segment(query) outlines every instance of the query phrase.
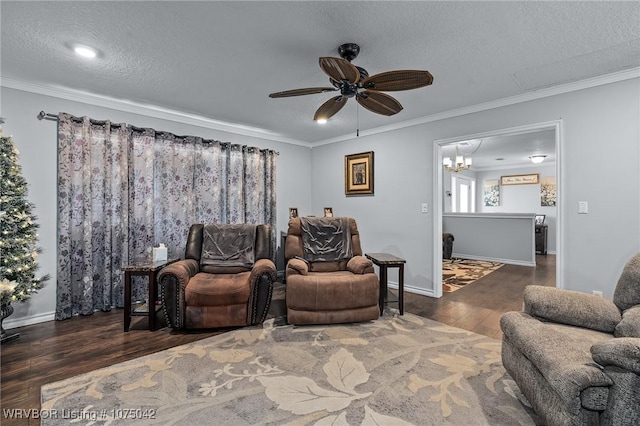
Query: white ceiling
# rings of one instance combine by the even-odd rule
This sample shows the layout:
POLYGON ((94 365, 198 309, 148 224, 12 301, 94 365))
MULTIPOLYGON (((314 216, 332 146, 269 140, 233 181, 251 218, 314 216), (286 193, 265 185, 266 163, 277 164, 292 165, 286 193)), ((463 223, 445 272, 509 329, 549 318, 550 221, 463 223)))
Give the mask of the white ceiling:
POLYGON ((398 127, 432 116, 598 76, 640 67, 640 2, 513 2, 361 1, 201 2, 162 1, 76 2, 23 2, 1 1, 1 70, 3 86, 44 87, 77 91, 188 114, 266 134, 275 139, 313 144, 331 141, 380 128, 398 127), (329 93, 270 100, 268 93, 290 89, 330 85, 318 65, 319 56, 338 56, 336 47, 345 42, 357 42, 362 50, 353 63, 366 68, 370 75, 396 69, 427 69, 435 76, 433 86, 391 94, 405 106, 399 114, 387 118, 356 107, 354 99, 323 127, 311 120, 316 109, 333 94, 329 93), (102 51, 99 58, 89 61, 76 57, 68 47, 72 42, 90 45, 102 51))
POLYGON ((546 155, 543 165, 555 164, 556 158, 556 139, 555 130, 541 130, 487 137, 458 142, 446 145, 442 148, 443 157, 448 156, 455 161, 455 147, 458 146, 458 154, 472 157, 472 171, 479 171, 515 168, 520 168, 533 165, 529 157, 535 155, 546 155))

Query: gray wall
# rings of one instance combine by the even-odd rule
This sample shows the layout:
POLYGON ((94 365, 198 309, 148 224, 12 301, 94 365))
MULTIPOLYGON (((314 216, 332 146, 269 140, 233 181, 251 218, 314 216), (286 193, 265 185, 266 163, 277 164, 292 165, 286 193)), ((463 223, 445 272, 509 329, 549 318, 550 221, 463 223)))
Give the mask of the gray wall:
MULTIPOLYGON (((301 214, 322 215, 324 207, 333 207, 335 216, 351 216, 357 219, 365 252, 388 252, 406 258, 405 287, 410 291, 426 294, 433 294, 433 226, 434 220, 433 141, 562 119, 560 168, 564 187, 560 202, 566 207, 558 227, 564 245, 559 281, 566 288, 586 291, 599 290, 611 298, 619 274, 626 261, 640 249, 640 78, 620 82, 372 135, 357 137, 342 142, 309 148, 214 130, 22 91, 0 88, 2 115, 6 120, 4 132, 12 135, 21 153, 21 163, 25 177, 29 183, 29 200, 35 203, 40 225, 39 244, 44 250, 40 258, 41 272, 52 274, 53 280, 30 301, 16 306, 16 312, 5 322, 7 326, 51 319, 55 306, 56 237, 56 126, 54 122, 38 122, 34 116, 41 110, 75 114, 151 127, 180 134, 189 134, 274 149, 280 152, 278 163, 278 231, 286 230, 289 207, 298 207, 301 214), (348 197, 344 194, 344 155, 371 150, 375 151, 375 195, 348 197), (577 215, 578 201, 589 201, 589 215, 577 215), (430 205, 429 213, 422 214, 419 209, 424 201, 430 205)), ((390 271, 390 281, 397 281, 394 272, 390 271)))
POLYGON ((427 214, 420 214, 420 203, 433 204, 433 145, 435 141, 562 119, 560 167, 564 189, 560 201, 565 207, 562 222, 557 225, 563 242, 559 283, 566 288, 590 292, 597 289, 611 298, 618 276, 626 261, 640 250, 640 82, 638 78, 475 113, 378 134, 364 136, 313 148, 312 157, 312 178, 313 210, 320 213, 323 206, 332 206, 337 215, 349 215, 358 219, 364 251, 379 252, 386 251, 406 259, 405 288, 427 294, 433 293, 433 270, 440 265, 433 265, 433 223, 436 219, 432 207, 427 214), (375 151, 375 192, 374 196, 346 197, 343 188, 343 155, 371 150, 375 151), (577 215, 578 201, 589 201, 589 215, 577 215))
POLYGON ((309 166, 311 161, 311 150, 307 147, 230 133, 116 110, 29 92, 1 87, 1 114, 5 121, 3 128, 5 135, 11 135, 20 153, 20 161, 25 179, 28 183, 28 199, 36 205, 35 213, 38 217, 39 229, 38 244, 44 251, 39 257, 40 273, 50 273, 53 279, 28 302, 15 305, 15 313, 3 323, 9 327, 53 319, 55 309, 56 265, 56 250, 57 142, 57 124, 52 121, 38 121, 35 116, 42 110, 51 113, 65 112, 76 115, 127 123, 142 127, 150 127, 183 135, 194 135, 234 143, 272 149, 279 152, 277 168, 278 232, 287 230, 288 207, 298 207, 301 212, 310 211, 311 201, 311 187, 309 166))
POLYGON ((454 235, 453 256, 468 259, 485 260, 524 266, 535 266, 534 229, 534 215, 525 213, 444 213, 442 222, 444 230, 454 235))
POLYGON ((538 173, 541 180, 547 177, 555 177, 555 164, 547 164, 545 165, 514 169, 483 171, 479 171, 476 175, 477 181, 476 212, 493 213, 534 213, 546 215, 545 220, 548 235, 547 250, 548 254, 556 254, 557 221, 556 214, 556 207, 549 206, 541 207, 540 202, 540 184, 516 185, 500 186, 500 206, 486 207, 483 202, 483 185, 485 180, 500 179, 501 176, 519 174, 529 174, 538 173))

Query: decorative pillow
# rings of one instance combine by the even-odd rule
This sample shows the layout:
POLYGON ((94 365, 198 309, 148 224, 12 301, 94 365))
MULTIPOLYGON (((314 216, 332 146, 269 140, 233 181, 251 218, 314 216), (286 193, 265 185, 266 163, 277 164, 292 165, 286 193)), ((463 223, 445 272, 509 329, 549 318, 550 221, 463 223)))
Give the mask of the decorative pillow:
POLYGON ((640 304, 624 311, 623 310, 622 319, 615 329, 614 332, 615 337, 640 337, 640 304))

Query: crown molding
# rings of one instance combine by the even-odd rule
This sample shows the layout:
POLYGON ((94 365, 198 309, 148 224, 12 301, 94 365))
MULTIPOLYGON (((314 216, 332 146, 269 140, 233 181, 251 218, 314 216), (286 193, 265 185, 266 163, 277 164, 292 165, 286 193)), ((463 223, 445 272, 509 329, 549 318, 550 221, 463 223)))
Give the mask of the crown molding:
MULTIPOLYGON (((161 107, 133 102, 66 88, 28 82, 2 77, 0 81, 0 86, 73 101, 147 116, 196 126, 211 129, 311 148, 354 139, 354 135, 350 134, 314 142, 296 140, 268 130, 250 126, 218 120, 161 107)), ((489 110, 576 91, 618 82, 640 77, 640 66, 600 76, 541 89, 497 100, 460 108, 375 128, 360 131, 360 137, 378 134, 489 110)))
POLYGON ((301 146, 310 147, 310 143, 289 138, 277 133, 268 130, 236 123, 222 121, 167 108, 99 95, 73 89, 29 82, 3 77, 0 80, 0 86, 9 88, 68 100, 140 115, 221 131, 252 137, 301 146))
MULTIPOLYGON (((373 135, 442 120, 480 112, 530 101, 567 93, 595 87, 618 82, 640 77, 640 66, 600 76, 532 91, 526 93, 470 106, 451 110, 415 119, 400 122, 385 126, 360 131, 360 137, 364 136, 373 135)), ((313 147, 340 142, 353 139, 353 135, 345 135, 337 137, 323 140, 314 143, 313 147)))

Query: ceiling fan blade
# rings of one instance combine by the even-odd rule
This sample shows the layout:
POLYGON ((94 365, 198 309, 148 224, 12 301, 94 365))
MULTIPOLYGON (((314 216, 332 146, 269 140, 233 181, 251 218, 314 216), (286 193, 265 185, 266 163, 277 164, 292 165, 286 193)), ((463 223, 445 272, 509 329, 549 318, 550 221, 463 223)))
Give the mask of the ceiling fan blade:
POLYGON ((319 107, 314 116, 314 121, 321 119, 327 120, 330 118, 343 108, 348 98, 340 95, 330 99, 319 107))
POLYGON ((332 57, 319 57, 319 64, 322 70, 330 77, 334 80, 339 82, 346 80, 352 83, 356 83, 360 78, 360 73, 358 69, 348 61, 344 59, 332 57))
POLYGON ((297 96, 322 93, 336 91, 337 89, 333 87, 314 87, 312 88, 306 88, 296 89, 278 92, 273 93, 269 94, 269 98, 277 98, 297 96))
POLYGON ((359 93, 356 97, 358 103, 365 108, 372 112, 383 115, 390 116, 400 112, 403 108, 401 104, 394 98, 384 93, 367 90, 359 93))
POLYGON ((374 89, 378 91, 397 91, 414 89, 426 86, 433 83, 433 77, 428 71, 412 70, 399 70, 380 73, 366 78, 362 83, 362 87, 366 89, 374 89))

